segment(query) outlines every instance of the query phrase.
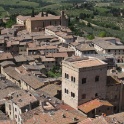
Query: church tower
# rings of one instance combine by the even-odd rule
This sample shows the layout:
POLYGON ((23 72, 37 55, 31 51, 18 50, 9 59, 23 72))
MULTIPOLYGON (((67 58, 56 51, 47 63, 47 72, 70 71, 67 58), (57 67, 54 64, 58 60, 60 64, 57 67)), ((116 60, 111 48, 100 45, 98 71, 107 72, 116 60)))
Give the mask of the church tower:
POLYGON ((65 15, 64 11, 61 11, 61 26, 66 26, 67 28, 68 24, 68 19, 67 15, 65 15))

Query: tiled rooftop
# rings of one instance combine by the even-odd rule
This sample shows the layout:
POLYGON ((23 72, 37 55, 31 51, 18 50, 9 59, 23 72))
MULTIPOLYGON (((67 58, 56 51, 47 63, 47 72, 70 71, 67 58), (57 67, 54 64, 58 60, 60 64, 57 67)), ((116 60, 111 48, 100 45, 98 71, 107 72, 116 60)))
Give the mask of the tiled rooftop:
POLYGON ((106 63, 96 58, 90 57, 81 57, 83 58, 79 57, 71 57, 73 58, 69 58, 65 59, 65 62, 72 66, 76 68, 80 68, 91 67, 95 66, 106 65, 106 63))
POLYGON ((78 123, 79 124, 94 124, 91 118, 88 118, 78 123))
POLYGON ((80 115, 77 111, 76 113, 76 110, 72 110, 68 111, 67 109, 67 111, 62 109, 55 111, 54 111, 50 113, 44 113, 43 114, 42 109, 43 108, 39 107, 38 108, 23 114, 22 117, 24 121, 24 124, 30 124, 28 123, 32 124, 38 122, 41 124, 67 124, 71 123, 78 122, 85 119, 85 118, 81 113, 80 115), (34 117, 35 119, 35 120, 33 119, 34 117))
POLYGON ((49 84, 45 86, 41 89, 39 89, 47 93, 52 96, 53 96, 57 95, 57 91, 61 91, 61 85, 53 84, 49 84))
POLYGON ((11 53, 9 52, 2 52, 4 53, 0 53, 0 61, 2 61, 5 60, 3 61, 13 59, 13 57, 11 53))
POLYGON ((87 44, 80 44, 82 45, 77 45, 76 48, 77 49, 80 51, 96 51, 94 47, 90 46, 87 44))
POLYGON ((40 88, 45 85, 45 83, 40 81, 39 79, 38 81, 38 78, 32 75, 23 75, 22 77, 21 75, 21 80, 22 80, 32 88, 35 89, 35 90, 40 88))
POLYGON ((29 22, 29 20, 31 21, 35 21, 38 20, 36 21, 40 20, 38 21, 45 20, 52 20, 50 19, 54 20, 58 19, 59 21, 60 17, 61 16, 45 16, 43 17, 32 17, 27 19, 29 22))
POLYGON ((84 112, 85 113, 87 113, 91 111, 104 105, 105 106, 114 106, 112 104, 107 101, 97 99, 93 99, 95 100, 92 100, 83 104, 78 106, 78 109, 84 112))
POLYGON ((20 15, 18 16, 17 17, 17 18, 23 21, 24 21, 32 16, 24 16, 20 15))
POLYGON ((14 67, 8 66, 10 67, 6 67, 4 70, 6 74, 13 78, 17 80, 20 80, 21 76, 21 74, 17 73, 17 70, 16 72, 15 67, 14 67))
POLYGON ((1 66, 4 67, 10 65, 14 65, 12 66, 16 65, 11 61, 4 61, 0 63, 1 66))
POLYGON ((67 52, 63 52, 59 53, 49 53, 45 56, 51 58, 49 57, 53 58, 51 57, 56 58, 63 58, 68 57, 68 56, 67 52))
POLYGON ((37 100, 30 92, 21 90, 13 93, 12 94, 12 99, 11 99, 17 106, 21 108, 27 106, 25 105, 29 105, 29 104, 37 101, 37 100))
POLYGON ((6 99, 6 98, 8 95, 9 94, 16 91, 20 90, 20 88, 10 81, 8 80, 1 80, 0 83, 0 87, 1 85, 0 90, 0 105, 5 103, 6 99))
POLYGON ((23 64, 22 66, 27 70, 40 70, 44 68, 46 67, 42 64, 38 65, 33 65, 23 64))
POLYGON ((111 41, 99 40, 93 40, 92 42, 97 45, 104 49, 108 50, 108 49, 112 50, 110 49, 115 50, 118 49, 116 50, 124 49, 124 45, 117 45, 113 43, 109 42, 111 41))

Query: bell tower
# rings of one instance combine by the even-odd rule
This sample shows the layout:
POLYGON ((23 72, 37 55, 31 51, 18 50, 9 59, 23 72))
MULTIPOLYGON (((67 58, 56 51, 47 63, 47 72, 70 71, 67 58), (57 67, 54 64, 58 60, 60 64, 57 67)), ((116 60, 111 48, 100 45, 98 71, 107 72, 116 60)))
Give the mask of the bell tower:
POLYGON ((65 11, 61 11, 61 26, 66 26, 67 28, 68 24, 68 19, 64 12, 65 11))

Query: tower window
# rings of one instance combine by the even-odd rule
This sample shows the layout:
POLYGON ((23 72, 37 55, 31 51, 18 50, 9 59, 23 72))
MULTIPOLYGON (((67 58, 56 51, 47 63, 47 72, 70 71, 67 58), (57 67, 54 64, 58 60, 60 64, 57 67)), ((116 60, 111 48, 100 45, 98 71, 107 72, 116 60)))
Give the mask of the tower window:
POLYGON ((95 97, 98 97, 98 93, 97 94, 96 92, 95 97))
POLYGON ((69 79, 69 75, 65 73, 65 78, 69 79))
POLYGON ((65 93, 69 94, 68 93, 68 91, 65 87, 65 93))
POLYGON ((73 81, 75 82, 75 76, 73 81))
POLYGON ((66 94, 66 90, 65 88, 65 92, 66 94))
POLYGON ((71 76, 71 81, 73 81, 73 76, 71 76))
POLYGON ((67 73, 67 79, 69 79, 69 75, 67 73))
POLYGON ((75 93, 71 92, 71 97, 75 98, 73 97, 75 97, 75 93))
POLYGON ((86 99, 86 94, 82 94, 82 99, 86 99))
POLYGON ((82 84, 86 83, 86 78, 82 78, 82 84))
POLYGON ((96 76, 95 78, 95 82, 98 82, 99 80, 99 76, 96 76))
POLYGON ((75 82, 75 77, 71 76, 71 81, 75 82))

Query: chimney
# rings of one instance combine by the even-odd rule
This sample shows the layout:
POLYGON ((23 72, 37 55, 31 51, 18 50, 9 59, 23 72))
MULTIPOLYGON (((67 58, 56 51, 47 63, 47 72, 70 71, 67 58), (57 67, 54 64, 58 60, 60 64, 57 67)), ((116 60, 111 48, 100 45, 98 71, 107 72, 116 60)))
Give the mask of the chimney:
POLYGON ((63 118, 67 118, 66 117, 63 113, 62 116, 63 118))

